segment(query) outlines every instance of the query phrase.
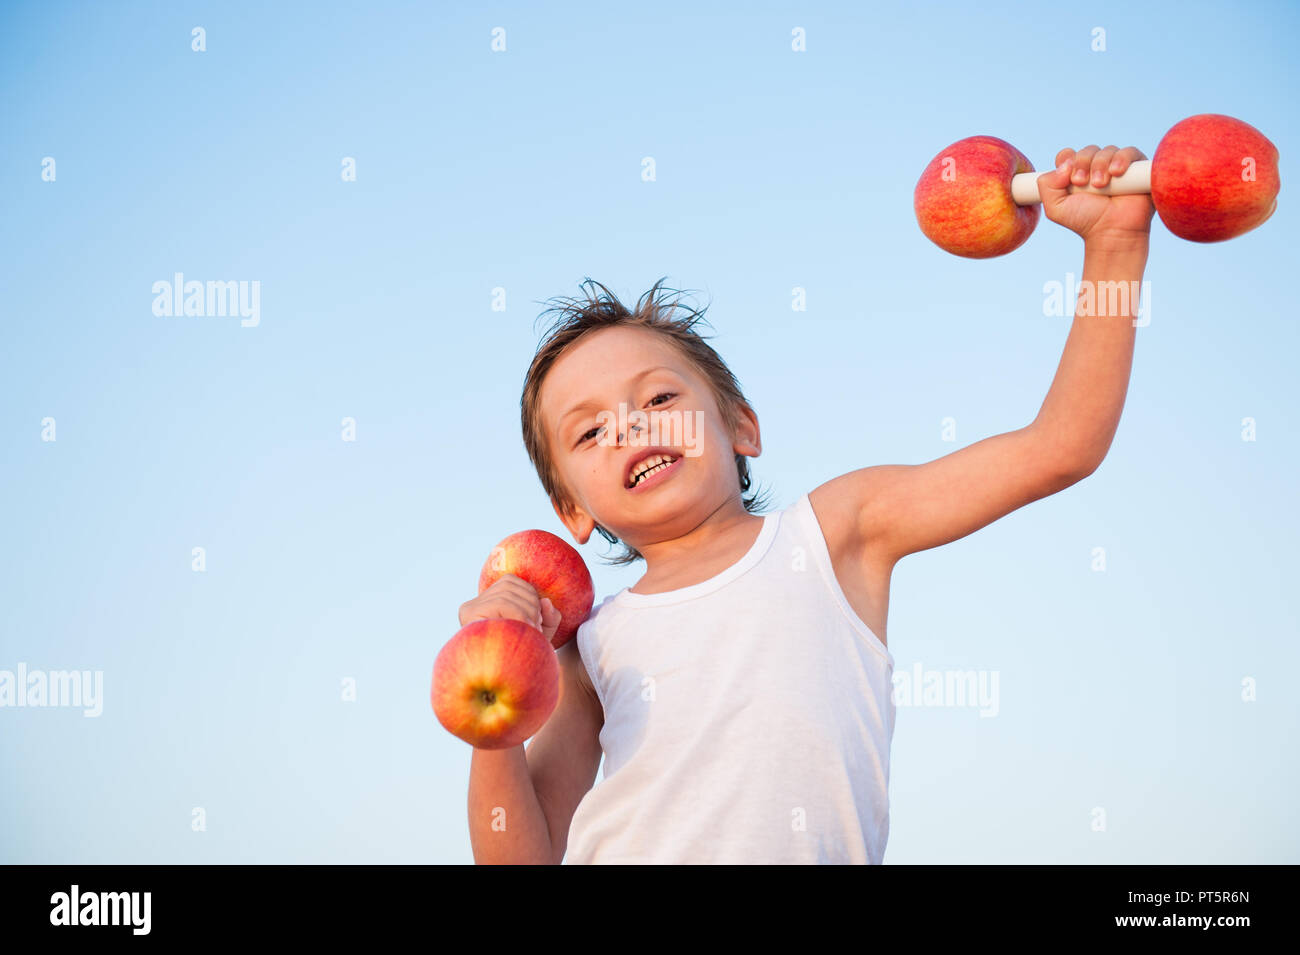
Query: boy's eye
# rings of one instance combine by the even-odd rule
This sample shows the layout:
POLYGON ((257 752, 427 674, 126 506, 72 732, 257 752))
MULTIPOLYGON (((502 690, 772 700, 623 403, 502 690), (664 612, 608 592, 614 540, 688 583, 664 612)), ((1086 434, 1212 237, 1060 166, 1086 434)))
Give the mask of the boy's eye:
MULTIPOLYGON (((581 436, 577 444, 581 444, 587 441, 594 435, 605 430, 604 425, 590 430, 581 436)), ((675 397, 675 393, 660 393, 653 398, 649 403, 652 407, 659 398, 666 398, 670 399, 675 397)))

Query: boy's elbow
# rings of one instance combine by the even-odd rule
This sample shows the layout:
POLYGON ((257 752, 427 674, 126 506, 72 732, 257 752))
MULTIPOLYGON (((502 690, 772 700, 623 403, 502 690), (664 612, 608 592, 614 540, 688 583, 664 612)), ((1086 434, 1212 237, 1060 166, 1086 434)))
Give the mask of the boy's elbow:
POLYGON ((1091 475, 1098 470, 1107 455, 1103 453, 1088 462, 1083 476, 1086 477, 1091 475))
POLYGON ((1099 458, 1083 459, 1068 471, 1069 481, 1071 485, 1079 482, 1090 476, 1098 470, 1103 458, 1099 458))

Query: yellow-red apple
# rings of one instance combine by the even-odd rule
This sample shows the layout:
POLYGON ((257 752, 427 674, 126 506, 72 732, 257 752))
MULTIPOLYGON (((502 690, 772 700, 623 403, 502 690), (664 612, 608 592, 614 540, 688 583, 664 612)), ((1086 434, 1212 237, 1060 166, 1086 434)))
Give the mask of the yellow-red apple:
POLYGON ((438 720, 450 733, 480 749, 503 749, 518 745, 534 735, 547 720, 559 701, 561 677, 557 656, 539 629, 515 619, 490 618, 467 623, 440 651, 434 665, 431 699, 438 720))
POLYGON ((1010 143, 996 137, 980 135, 960 140, 939 153, 924 170, 914 189, 914 212, 922 232, 937 245, 950 253, 971 258, 990 258, 1011 252, 1027 239, 1039 221, 1039 205, 1019 206, 1011 196, 1011 180, 1014 175, 1035 171, 1028 159, 1010 143))
POLYGON ((1256 128, 1238 119, 1220 114, 1199 114, 1176 123, 1159 143, 1151 165, 1151 196, 1161 220, 1171 232, 1182 238, 1199 242, 1214 242, 1234 238, 1262 224, 1274 211, 1280 186, 1277 147, 1256 128))

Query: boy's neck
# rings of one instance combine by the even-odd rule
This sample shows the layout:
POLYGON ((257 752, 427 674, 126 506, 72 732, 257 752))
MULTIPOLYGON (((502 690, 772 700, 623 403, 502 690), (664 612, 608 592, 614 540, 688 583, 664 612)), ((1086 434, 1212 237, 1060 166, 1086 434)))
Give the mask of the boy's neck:
POLYGON ((737 501, 733 510, 723 514, 721 508, 683 537, 660 543, 642 552, 647 562, 646 573, 629 591, 633 593, 648 595, 685 588, 708 580, 735 564, 754 546, 764 521, 764 517, 751 514, 737 501))

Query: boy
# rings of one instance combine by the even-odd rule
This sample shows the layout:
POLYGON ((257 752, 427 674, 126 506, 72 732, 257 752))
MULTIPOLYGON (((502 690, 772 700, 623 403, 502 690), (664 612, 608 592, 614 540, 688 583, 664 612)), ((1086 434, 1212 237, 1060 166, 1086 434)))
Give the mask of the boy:
MULTIPOLYGON (((612 297, 572 304, 532 361, 521 402, 525 443, 559 517, 580 545, 595 531, 627 548, 616 564, 644 558, 647 570, 636 584, 604 599, 558 654, 562 673, 561 702, 528 748, 472 751, 469 793, 470 840, 477 863, 881 863, 888 836, 888 766, 895 714, 886 621, 891 570, 901 557, 964 537, 1012 511, 1071 486, 1098 468, 1117 429, 1130 375, 1137 300, 1126 314, 1076 314, 1055 379, 1035 420, 1024 428, 990 437, 923 465, 877 465, 843 474, 806 493, 786 509, 759 517, 757 497, 741 497, 749 487, 748 459, 762 453, 758 419, 723 362, 689 326, 663 317, 651 291, 632 315, 612 297), (688 422, 668 438, 652 425, 675 416, 688 422), (593 788, 602 750, 605 779, 593 788)), ((1056 169, 1037 177, 1045 215, 1084 238, 1083 282, 1142 280, 1153 208, 1148 195, 1109 197, 1066 191, 1069 183, 1102 185, 1143 156, 1135 147, 1060 151, 1056 169)), ((501 616, 535 623, 550 639, 560 619, 529 584, 510 574, 460 608, 460 623, 501 616)))

